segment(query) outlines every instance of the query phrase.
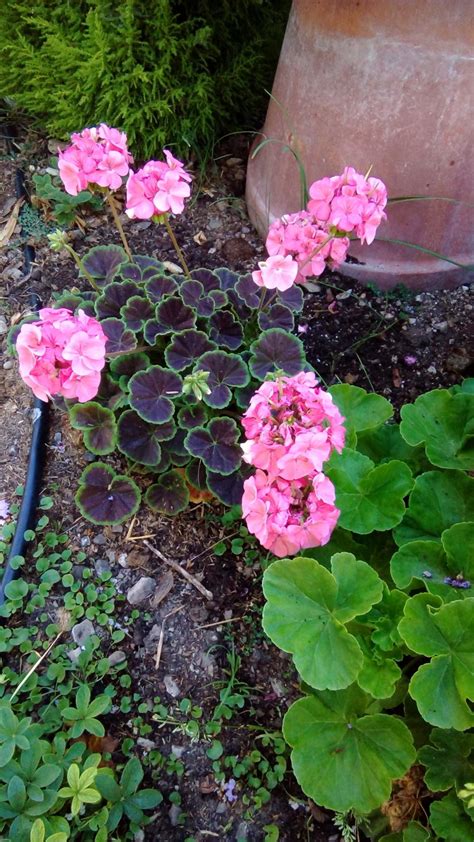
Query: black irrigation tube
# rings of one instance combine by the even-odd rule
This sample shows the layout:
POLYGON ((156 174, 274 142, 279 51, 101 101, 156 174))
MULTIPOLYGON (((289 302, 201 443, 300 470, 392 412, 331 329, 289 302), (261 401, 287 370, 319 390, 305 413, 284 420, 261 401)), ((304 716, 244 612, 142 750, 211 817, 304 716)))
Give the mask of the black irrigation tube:
MULTIPOLYGON (((39 495, 45 456, 45 444, 48 426, 49 404, 35 398, 32 411, 32 430, 29 457, 23 495, 17 521, 16 528, 6 562, 6 566, 0 586, 0 607, 5 601, 5 589, 10 582, 17 578, 19 571, 10 564, 13 558, 18 555, 23 556, 26 548, 25 532, 33 526, 39 495)), ((23 250, 23 277, 27 277, 30 273, 35 256, 34 248, 29 244, 25 244, 23 250)), ((28 201, 23 172, 18 168, 16 172, 15 181, 16 197, 28 201)), ((40 297, 30 288, 29 303, 33 311, 37 312, 41 306, 40 297)), ((11 128, 7 127, 6 131, 8 151, 13 151, 13 134, 11 128)))

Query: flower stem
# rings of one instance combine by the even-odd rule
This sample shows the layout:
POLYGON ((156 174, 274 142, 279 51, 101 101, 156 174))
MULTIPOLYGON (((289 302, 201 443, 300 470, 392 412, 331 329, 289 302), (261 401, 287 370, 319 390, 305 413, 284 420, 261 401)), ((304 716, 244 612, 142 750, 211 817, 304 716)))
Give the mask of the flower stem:
POLYGON ((106 198, 112 213, 113 218, 121 239, 128 258, 131 262, 132 258, 131 251, 121 222, 119 217, 115 203, 115 200, 110 190, 107 190, 106 194, 106 198))
POLYGON ((87 270, 84 268, 83 263, 78 253, 68 243, 64 243, 64 247, 73 259, 81 272, 86 278, 97 293, 100 293, 99 287, 97 285, 95 281, 87 270))
POLYGON ((190 279, 190 272, 185 259, 182 251, 178 243, 169 221, 168 214, 163 214, 161 218, 162 218, 170 238, 177 254, 179 260, 186 276, 190 279))

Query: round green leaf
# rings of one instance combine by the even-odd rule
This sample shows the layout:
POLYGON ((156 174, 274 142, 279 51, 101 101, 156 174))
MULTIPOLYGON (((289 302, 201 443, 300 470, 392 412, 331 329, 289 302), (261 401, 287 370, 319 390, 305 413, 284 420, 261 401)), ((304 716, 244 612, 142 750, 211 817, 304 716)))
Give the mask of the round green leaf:
POLYGON ((362 715, 366 698, 362 691, 352 687, 336 693, 317 692, 294 703, 285 716, 283 726, 284 736, 293 749, 291 756, 295 775, 304 792, 318 804, 338 812, 356 811, 363 814, 371 812, 389 798, 393 780, 402 777, 414 762, 416 755, 410 730, 396 717, 383 714, 362 715))
POLYGON ((432 827, 438 838, 446 840, 449 842, 471 842, 474 838, 474 822, 465 811, 461 802, 457 797, 455 792, 451 792, 441 800, 433 802, 430 808, 430 822, 432 827))
POLYGON ((331 560, 332 574, 313 559, 301 557, 276 561, 264 573, 263 588, 267 601, 263 614, 263 626, 266 633, 277 646, 293 655, 296 668, 308 684, 319 689, 338 689, 346 687, 354 681, 363 663, 363 654, 355 637, 347 631, 344 624, 370 610, 371 606, 382 598, 383 583, 372 568, 349 553, 337 553, 331 560))
POLYGON ((427 472, 416 478, 405 516, 402 522, 394 531, 395 540, 399 546, 413 540, 440 540, 441 533, 455 524, 463 522, 474 521, 474 480, 461 471, 453 471, 447 472, 433 471, 427 472))
POLYGON ((375 698, 383 699, 387 699, 391 697, 395 690, 395 686, 401 675, 401 670, 397 663, 391 658, 377 659, 372 655, 364 658, 362 667, 357 677, 357 681, 360 687, 375 698))
POLYGON ((474 578, 474 522, 466 522, 455 524, 447 530, 442 533, 441 541, 447 556, 450 569, 458 573, 462 572, 467 579, 474 578))
POLYGON ((407 600, 404 610, 404 616, 399 625, 399 631, 407 646, 415 652, 431 658, 430 662, 422 665, 412 677, 409 687, 410 694, 415 701, 423 718, 431 724, 443 728, 453 728, 457 730, 465 730, 474 725, 474 715, 466 702, 474 700, 474 599, 458 600, 439 607, 440 599, 429 594, 419 594, 407 600))
POLYGON ((347 384, 336 384, 328 389, 333 398, 334 402, 344 417, 348 437, 353 433, 357 433, 379 427, 387 420, 392 417, 394 411, 390 402, 380 395, 369 393, 361 388, 347 384))
POLYGON ((474 735, 461 733, 451 730, 433 729, 430 738, 432 745, 423 746, 418 753, 418 759, 426 768, 424 779, 427 786, 434 792, 449 790, 453 785, 460 787, 468 781, 474 781, 474 758, 469 759, 474 751, 474 735))
POLYGON ((401 410, 400 432, 407 443, 414 446, 424 443, 427 456, 431 463, 440 467, 474 470, 474 395, 464 393, 452 394, 449 390, 437 389, 424 394, 417 398, 414 404, 405 405, 401 410))
POLYGON ((367 457, 346 447, 340 455, 334 452, 327 466, 327 474, 336 487, 336 505, 341 511, 339 526, 359 534, 366 534, 373 531, 385 531, 399 524, 405 512, 404 498, 410 490, 413 484, 412 473, 405 463, 395 460, 377 466, 367 457))

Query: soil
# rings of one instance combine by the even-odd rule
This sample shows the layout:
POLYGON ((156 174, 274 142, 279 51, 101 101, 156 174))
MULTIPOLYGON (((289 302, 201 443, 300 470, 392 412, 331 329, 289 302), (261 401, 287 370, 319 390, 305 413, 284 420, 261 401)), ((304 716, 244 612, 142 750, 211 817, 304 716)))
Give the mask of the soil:
MULTIPOLYGON (((172 520, 140 511, 133 523, 111 528, 95 528, 79 517, 73 498, 77 480, 88 460, 64 414, 53 410, 43 490, 54 489, 55 515, 70 536, 72 548, 85 550, 91 567, 96 559, 106 558, 118 590, 124 594, 142 576, 152 576, 168 593, 155 608, 147 602, 132 634, 123 644, 134 687, 146 701, 158 697, 173 711, 183 696, 202 706, 206 722, 218 702, 217 682, 225 678, 226 655, 233 647, 242 660, 238 678, 249 687, 246 707, 220 735, 226 754, 242 754, 255 746, 253 726, 278 731, 285 710, 299 692, 289 659, 263 638, 260 622, 261 602, 260 565, 248 566, 235 555, 214 556, 212 549, 225 532, 214 507, 199 505, 172 520), (144 540, 194 575, 213 595, 208 600, 175 571, 171 580, 169 566, 146 547, 144 540), (162 628, 163 644, 158 665, 156 657, 162 628)), ((455 291, 414 294, 402 288, 385 295, 341 276, 328 274, 309 286, 297 329, 322 383, 347 382, 382 393, 398 407, 430 388, 450 385, 474 374, 472 331, 474 290, 464 286, 455 291)), ((148 738, 165 756, 174 750, 186 767, 179 789, 186 818, 184 826, 177 825, 177 811, 164 803, 145 832, 144 839, 180 842, 191 835, 197 840, 264 840, 264 825, 277 824, 281 841, 339 842, 340 836, 327 813, 307 802, 290 773, 272 793, 271 801, 246 821, 241 797, 230 805, 213 779, 211 762, 206 755, 209 743, 191 740, 168 725, 160 727, 150 719, 153 729, 148 738)), ((46 304, 52 293, 77 285, 76 270, 68 257, 50 251, 44 239, 31 236, 37 255, 31 276, 23 277, 23 239, 19 225, 0 254, 0 327, 4 354, 0 369, 0 498, 9 500, 25 476, 31 428, 31 396, 19 379, 16 366, 7 354, 5 329, 25 314, 29 306, 29 294, 33 288, 46 304)), ((225 150, 211 177, 202 181, 197 197, 173 226, 190 268, 226 266, 248 272, 264 254, 264 245, 248 220, 244 198, 246 140, 239 139, 241 146, 225 150)), ((165 231, 149 222, 133 223, 122 217, 132 250, 177 263, 165 231)), ((72 231, 79 254, 100 242, 117 241, 116 230, 104 214, 86 215, 83 228, 72 231)), ((13 206, 16 163, 2 156, 0 167, 0 226, 5 224, 13 206)), ((128 716, 116 712, 108 724, 112 738, 138 737, 128 716)), ((39 141, 22 166, 44 167, 47 150, 39 141)), ((131 607, 124 598, 116 623, 127 617, 131 607)), ((165 776, 156 783, 165 794, 171 790, 170 778, 165 776)), ((104 654, 114 651, 110 640, 103 639, 104 654)), ((138 752, 151 750, 138 742, 138 752)))

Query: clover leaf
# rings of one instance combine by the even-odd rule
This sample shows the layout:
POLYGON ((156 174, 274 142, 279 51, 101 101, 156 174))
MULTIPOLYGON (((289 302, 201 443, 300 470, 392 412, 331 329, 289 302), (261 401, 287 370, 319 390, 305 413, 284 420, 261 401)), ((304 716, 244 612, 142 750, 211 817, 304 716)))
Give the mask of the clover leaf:
POLYGON ((294 773, 304 792, 318 804, 338 812, 356 811, 360 813, 369 813, 389 798, 393 780, 402 777, 414 762, 416 755, 410 731, 400 719, 385 714, 371 713, 364 715, 370 700, 356 685, 338 692, 318 691, 295 702, 284 716, 283 731, 285 738, 292 748, 291 756, 294 773))
POLYGON ((157 424, 162 424, 169 421, 172 417, 174 412, 174 405, 172 401, 181 394, 182 386, 182 379, 175 373, 159 366, 155 365, 133 375, 129 382, 130 398, 130 406, 146 421, 157 424))
POLYGON ((145 501, 153 510, 166 515, 175 515, 184 510, 187 506, 189 502, 189 492, 184 478, 176 470, 174 470, 164 473, 158 478, 158 481, 149 487, 145 495, 145 501))
POLYGON ((350 553, 336 553, 331 560, 332 573, 313 559, 301 557, 276 561, 266 569, 263 580, 263 590, 267 601, 263 614, 263 626, 266 633, 277 646, 293 655, 295 666, 305 682, 315 688, 336 690, 346 687, 354 681, 363 664, 363 654, 356 639, 345 626, 350 620, 369 611, 372 605, 382 598, 383 582, 367 563, 358 560, 350 553))
POLYGON ((231 388, 247 386, 250 378, 247 367, 239 355, 217 350, 203 353, 193 371, 204 371, 209 373, 205 384, 211 389, 209 393, 203 395, 204 402, 209 406, 216 409, 221 409, 228 406, 232 398, 231 388))
POLYGON ((440 467, 474 470, 474 395, 465 393, 451 394, 447 389, 437 389, 419 396, 413 404, 404 405, 401 410, 400 432, 407 443, 413 446, 424 443, 427 456, 431 463, 440 467))
POLYGON ((402 522, 394 531, 394 538, 399 546, 413 540, 440 540, 441 533, 455 524, 462 522, 474 521, 474 480, 461 471, 452 470, 447 473, 436 471, 429 471, 417 477, 409 498, 408 508, 402 522))
POLYGON ((140 502, 140 492, 134 481, 128 477, 117 475, 111 467, 101 462, 95 462, 85 468, 79 480, 79 485, 75 498, 77 504, 82 515, 94 523, 99 525, 116 524, 121 523, 137 512, 140 502))
POLYGON ((110 409, 103 407, 98 402, 91 401, 83 403, 76 403, 69 412, 70 425, 75 429, 83 431, 84 444, 88 450, 97 455, 104 455, 110 453, 115 449, 117 438, 117 427, 114 414, 110 409))
POLYGON ((388 530, 400 523, 405 512, 404 498, 410 490, 413 484, 411 471, 405 463, 395 460, 377 466, 367 457, 346 447, 340 455, 334 452, 327 466, 327 474, 336 487, 336 505, 341 511, 339 525, 358 534, 388 530))
POLYGON ((467 704, 467 700, 474 700, 474 599, 459 600, 440 606, 441 600, 434 595, 422 593, 410 598, 405 604, 404 616, 399 625, 400 635, 410 649, 417 653, 431 658, 430 662, 420 666, 410 680, 409 691, 424 719, 437 727, 464 730, 474 725, 474 715, 467 704))

